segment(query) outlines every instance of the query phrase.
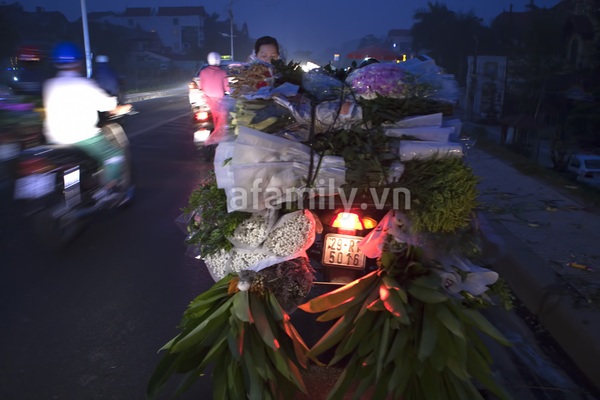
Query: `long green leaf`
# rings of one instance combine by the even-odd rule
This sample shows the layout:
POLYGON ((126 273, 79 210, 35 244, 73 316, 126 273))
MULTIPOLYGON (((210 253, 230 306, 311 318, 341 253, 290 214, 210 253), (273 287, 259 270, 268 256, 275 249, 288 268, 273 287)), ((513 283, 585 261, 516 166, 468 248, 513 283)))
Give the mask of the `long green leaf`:
POLYGON ((438 373, 436 373, 428 362, 426 362, 424 372, 419 381, 421 389, 424 394, 424 399, 446 399, 441 380, 438 373))
POLYGON ((287 314, 283 309, 280 304, 272 293, 268 292, 268 298, 270 305, 270 306, 269 310, 271 314, 275 321, 283 321, 287 315, 287 314))
POLYGON ((288 368, 290 372, 290 373, 289 377, 296 387, 300 389, 303 393, 307 394, 309 392, 308 391, 305 384, 299 369, 297 365, 289 358, 287 358, 288 364, 288 368))
POLYGON ((462 314, 478 329, 498 342, 506 346, 511 346, 510 342, 499 330, 477 311, 472 309, 464 308, 466 309, 462 309, 462 314))
POLYGON ((328 394, 327 400, 342 400, 345 394, 348 390, 351 385, 355 380, 357 371, 356 364, 354 363, 349 363, 346 368, 342 371, 335 384, 328 394))
MULTIPOLYGON (((376 291, 376 286, 373 286, 371 292, 365 292, 365 299, 362 304, 360 308, 359 312, 355 318, 355 322, 363 316, 368 311, 372 311, 368 308, 373 304, 374 301, 380 300, 379 293, 377 289, 376 291)), ((381 303, 382 311, 383 309, 383 303, 381 303)))
POLYGON ((265 351, 271 361, 279 373, 287 380, 291 379, 291 372, 289 369, 288 361, 284 355, 279 351, 274 350, 269 347, 265 347, 265 351))
POLYGON ((394 362, 400 358, 408 343, 408 339, 409 337, 406 330, 396 330, 392 339, 392 343, 387 354, 385 362, 386 364, 394 362))
POLYGON ((311 300, 299 306, 299 308, 306 312, 313 313, 323 312, 330 309, 338 306, 348 301, 352 301, 356 297, 367 291, 369 286, 376 280, 378 280, 377 271, 374 271, 358 279, 331 292, 326 293, 311 300))
MULTIPOLYGON (((291 339, 296 357, 298 361, 302 367, 307 367, 307 354, 309 350, 303 339, 291 323, 287 315, 281 323, 284 330, 291 339)), ((316 359, 317 364, 321 364, 316 359)))
POLYGON ((429 273, 429 274, 419 277, 413 280, 413 284, 421 287, 430 289, 437 290, 442 287, 442 278, 438 275, 433 273, 429 273))
POLYGON ((361 318, 355 319, 355 324, 354 328, 348 337, 343 346, 340 344, 336 350, 336 357, 332 360, 332 364, 334 364, 348 354, 356 349, 360 344, 364 342, 367 335, 371 334, 373 329, 373 324, 378 314, 374 312, 366 312, 361 318))
POLYGON ((358 384, 354 390, 354 393, 352 399, 355 400, 359 400, 365 393, 369 389, 373 387, 376 383, 376 373, 374 368, 367 368, 365 371, 364 367, 361 375, 360 380, 357 381, 358 384))
POLYGON ((352 328, 353 320, 358 312, 356 307, 352 309, 345 315, 339 318, 336 322, 318 341, 308 352, 308 356, 317 356, 339 343, 345 335, 346 336, 352 328))
POLYGON ((317 317, 316 321, 321 322, 326 322, 338 318, 346 313, 350 308, 355 307, 357 302, 360 301, 360 297, 357 296, 335 307, 328 310, 322 314, 318 317, 317 317))
POLYGON ((376 366, 376 380, 379 380, 380 378, 385 364, 386 356, 389 350, 389 342, 391 334, 390 323, 389 317, 385 317, 383 329, 381 332, 378 352, 376 366))
POLYGON ((438 332, 440 328, 440 324, 435 316, 435 307, 425 302, 423 309, 423 317, 420 335, 418 354, 418 359, 422 361, 429 357, 436 345, 438 337, 438 332))
POLYGON ((246 350, 244 353, 244 357, 251 357, 254 363, 258 374, 263 380, 268 381, 273 375, 269 367, 269 362, 265 346, 258 345, 256 346, 247 346, 246 350))
MULTIPOLYGON (((389 384, 388 388, 388 392, 394 392, 395 397, 400 397, 405 391, 408 384, 413 377, 414 373, 411 367, 412 367, 411 357, 407 354, 402 357, 396 358, 393 372, 389 384)), ((408 399, 410 398, 406 396, 401 397, 408 399)))
POLYGON ((265 344, 275 350, 279 349, 280 345, 278 340, 276 339, 272 330, 271 325, 269 321, 270 315, 267 315, 264 305, 261 299, 254 295, 250 297, 250 306, 251 312, 254 318, 255 325, 263 340, 265 344))
POLYGON ((230 360, 227 364, 228 358, 224 357, 216 362, 212 376, 212 394, 213 398, 226 399, 231 398, 235 388, 236 383, 235 378, 235 373, 231 370, 234 370, 237 363, 230 360), (224 369, 228 371, 225 373, 219 373, 224 369))
POLYGON ((436 308, 436 315, 439 320, 448 330, 461 339, 466 340, 464 333, 464 327, 461 321, 443 304, 436 308))
POLYGON ((232 313, 240 320, 251 324, 254 323, 249 303, 249 295, 248 291, 240 291, 233 295, 232 309, 232 313))
POLYGON ((495 395, 501 399, 506 400, 512 399, 511 398, 510 394, 501 386, 495 381, 491 373, 489 366, 477 351, 471 347, 468 347, 468 370, 470 374, 495 395))
POLYGON ((203 361, 200 365, 205 366, 217 359, 221 358, 228 348, 227 341, 228 337, 227 335, 223 335, 222 339, 210 348, 203 361))
POLYGON ((454 357, 450 354, 452 350, 450 347, 454 338, 450 332, 446 330, 441 330, 438 334, 438 338, 436 347, 430 355, 429 360, 432 366, 437 372, 441 372, 446 366, 446 362, 448 358, 454 357))
POLYGON ((161 389, 177 369, 179 354, 175 354, 167 353, 161 357, 150 378, 147 388, 147 395, 150 399, 154 399, 158 394, 161 389))
POLYGON ((402 321, 406 324, 410 324, 404 304, 399 296, 395 290, 386 288, 383 284, 380 288, 380 295, 384 288, 387 291, 385 300, 382 295, 382 300, 387 311, 397 318, 402 321))
POLYGON ((229 314, 228 312, 232 303, 231 297, 212 314, 208 316, 205 320, 190 332, 179 340, 171 347, 171 351, 176 352, 185 350, 197 343, 201 342, 204 337, 209 333, 210 329, 205 329, 211 327, 211 322, 217 321, 219 324, 223 318, 227 319, 229 314))
POLYGON ((436 303, 440 303, 448 300, 448 296, 439 290, 433 289, 427 287, 415 285, 411 285, 408 290, 408 293, 424 303, 429 303, 433 304, 436 303))
POLYGON ((188 390, 197 380, 201 374, 202 368, 198 368, 197 370, 191 371, 187 373, 182 381, 178 386, 174 393, 173 397, 179 396, 188 390))
POLYGON ((261 400, 264 398, 264 383, 257 372, 256 367, 252 358, 245 355, 241 358, 244 365, 244 371, 247 378, 246 385, 247 390, 247 394, 250 399, 261 400))

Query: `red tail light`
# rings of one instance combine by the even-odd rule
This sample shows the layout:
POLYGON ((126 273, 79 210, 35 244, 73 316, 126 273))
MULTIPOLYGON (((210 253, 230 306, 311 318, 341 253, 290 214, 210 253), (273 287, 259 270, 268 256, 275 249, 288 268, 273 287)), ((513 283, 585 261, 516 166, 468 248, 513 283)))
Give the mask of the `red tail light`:
POLYGON ((38 173, 44 173, 53 170, 55 167, 50 161, 44 158, 34 158, 27 160, 23 160, 19 163, 18 168, 18 172, 20 176, 26 176, 38 173))
POLYGON ((584 176, 586 178, 590 178, 590 179, 594 177, 594 173, 589 171, 585 173, 584 176))
POLYGON ((360 230, 364 229, 363 225, 359 217, 356 213, 342 212, 337 214, 332 223, 332 227, 337 228, 344 231, 351 230, 360 230))
POLYGON ((339 212, 333 220, 331 226, 339 229, 350 230, 369 230, 375 228, 377 224, 377 221, 370 217, 366 216, 362 217, 355 213, 351 212, 339 212))

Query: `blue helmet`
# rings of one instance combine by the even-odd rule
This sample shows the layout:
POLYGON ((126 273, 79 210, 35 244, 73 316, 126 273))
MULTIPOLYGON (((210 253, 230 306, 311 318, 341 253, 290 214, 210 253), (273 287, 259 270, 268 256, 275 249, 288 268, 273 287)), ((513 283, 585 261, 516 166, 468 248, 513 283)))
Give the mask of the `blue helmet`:
POLYGON ((59 68, 63 67, 66 68, 75 65, 79 64, 83 59, 83 54, 80 50, 78 46, 73 43, 69 42, 61 42, 55 46, 51 54, 51 59, 54 64, 59 68))

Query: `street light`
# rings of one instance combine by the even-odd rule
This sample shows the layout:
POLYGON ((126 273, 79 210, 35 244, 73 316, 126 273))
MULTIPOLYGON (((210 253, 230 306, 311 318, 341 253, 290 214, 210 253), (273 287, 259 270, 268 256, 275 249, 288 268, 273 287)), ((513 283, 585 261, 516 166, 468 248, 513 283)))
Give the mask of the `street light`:
POLYGON ((90 48, 88 26, 87 15, 86 4, 85 0, 81 0, 81 13, 83 29, 84 38, 84 42, 86 62, 86 75, 89 79, 92 74, 92 56, 90 48))
POLYGON ((234 56, 233 37, 234 39, 233 30, 233 15, 232 4, 233 0, 230 0, 229 5, 229 10, 228 10, 230 21, 230 35, 229 33, 230 41, 231 55, 231 59, 234 60, 234 56))
POLYGON ((231 60, 235 59, 234 58, 234 56, 233 51, 234 53, 233 46, 233 37, 236 37, 236 35, 229 34, 221 32, 219 32, 222 36, 231 38, 230 39, 230 43, 231 49, 230 48, 231 56, 231 60))

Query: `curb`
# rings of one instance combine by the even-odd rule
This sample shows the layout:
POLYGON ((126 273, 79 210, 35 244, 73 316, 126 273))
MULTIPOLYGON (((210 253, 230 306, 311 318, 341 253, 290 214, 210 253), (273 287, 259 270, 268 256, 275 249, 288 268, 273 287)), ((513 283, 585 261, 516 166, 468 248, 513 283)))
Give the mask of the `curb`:
POLYGON ((573 294, 573 290, 566 281, 560 280, 559 276, 551 272, 545 261, 531 251, 522 241, 518 239, 499 222, 493 221, 486 214, 482 215, 493 229, 504 240, 504 250, 492 266, 506 282, 531 313, 535 315, 544 327, 595 388, 600 390, 600 314, 600 310, 594 310, 583 304, 578 304, 573 294))

